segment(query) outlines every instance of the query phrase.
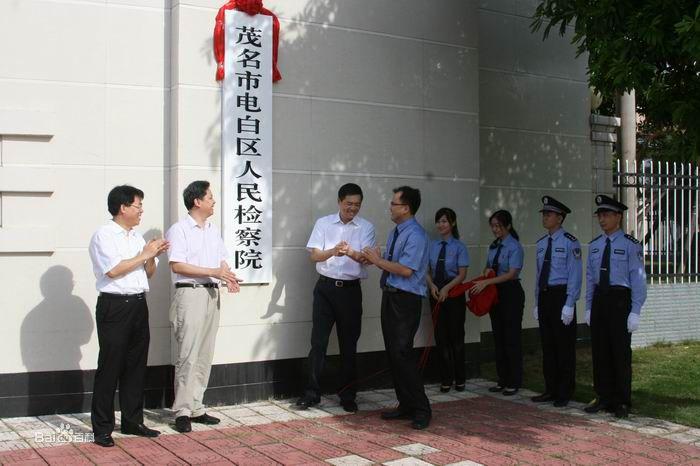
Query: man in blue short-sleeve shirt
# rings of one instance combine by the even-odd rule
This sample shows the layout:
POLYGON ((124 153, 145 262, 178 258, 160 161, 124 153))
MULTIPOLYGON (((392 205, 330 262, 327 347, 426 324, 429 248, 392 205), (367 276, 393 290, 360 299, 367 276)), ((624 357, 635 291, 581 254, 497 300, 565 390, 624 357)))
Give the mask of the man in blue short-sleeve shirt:
POLYGON ((395 410, 382 413, 382 419, 412 419, 412 427, 416 429, 425 429, 429 424, 431 416, 431 408, 425 393, 421 377, 413 350, 413 340, 419 326, 422 307, 422 298, 427 296, 426 274, 427 274, 429 240, 427 234, 414 217, 420 205, 421 199, 419 190, 408 186, 403 186, 393 190, 394 194, 390 206, 391 220, 397 225, 389 234, 386 252, 383 258, 377 248, 364 248, 363 253, 365 258, 382 270, 380 285, 383 291, 381 309, 382 331, 391 369, 399 407, 395 410))

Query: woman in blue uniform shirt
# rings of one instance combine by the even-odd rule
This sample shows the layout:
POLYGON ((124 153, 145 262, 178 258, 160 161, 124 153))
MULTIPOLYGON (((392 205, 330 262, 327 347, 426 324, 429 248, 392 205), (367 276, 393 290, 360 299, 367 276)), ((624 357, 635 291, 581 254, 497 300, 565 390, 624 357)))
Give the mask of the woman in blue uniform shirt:
POLYGON ((480 293, 487 285, 496 285, 498 290, 498 302, 490 311, 490 316, 495 347, 495 352, 498 381, 497 385, 489 388, 490 392, 501 392, 506 396, 511 396, 517 393, 522 384, 522 364, 521 329, 525 295, 519 280, 519 273, 523 266, 523 249, 518 236, 512 225, 512 216, 507 210, 499 210, 492 214, 489 220, 490 227, 496 239, 489 248, 487 264, 484 275, 492 269, 497 276, 479 282, 471 288, 470 293, 480 293))
POLYGON ((435 215, 436 230, 442 239, 432 241, 429 247, 429 272, 427 279, 430 295, 431 308, 435 308, 437 302, 441 303, 435 326, 435 339, 441 379, 441 392, 448 392, 454 382, 456 391, 464 391, 466 378, 464 349, 466 300, 464 294, 453 298, 448 297, 449 291, 455 286, 462 283, 466 277, 469 260, 467 248, 459 239, 456 214, 452 209, 444 207, 438 210, 435 215))

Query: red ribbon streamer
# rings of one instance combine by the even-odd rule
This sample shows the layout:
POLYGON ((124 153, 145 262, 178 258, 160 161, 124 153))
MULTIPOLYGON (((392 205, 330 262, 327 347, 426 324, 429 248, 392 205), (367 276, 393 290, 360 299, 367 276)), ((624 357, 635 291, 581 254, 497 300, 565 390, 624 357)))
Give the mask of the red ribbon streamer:
POLYGON ((216 81, 222 81, 224 76, 225 38, 225 11, 235 9, 244 12, 249 15, 261 14, 271 16, 273 24, 273 39, 272 78, 273 82, 277 82, 282 78, 277 66, 279 36, 280 26, 279 21, 275 14, 263 7, 263 0, 230 0, 220 8, 216 16, 216 20, 213 37, 213 42, 214 54, 217 65, 216 74, 216 81))

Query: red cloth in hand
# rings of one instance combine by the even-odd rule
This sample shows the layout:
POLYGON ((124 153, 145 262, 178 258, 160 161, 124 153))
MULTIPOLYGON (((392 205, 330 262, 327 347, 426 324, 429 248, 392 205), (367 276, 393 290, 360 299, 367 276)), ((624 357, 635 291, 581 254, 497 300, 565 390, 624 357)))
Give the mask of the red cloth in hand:
MULTIPOLYGON (((498 303, 498 293, 496 285, 488 285, 480 293, 469 295, 469 299, 467 302, 467 306, 474 315, 479 316, 486 315, 494 305, 498 303)), ((492 270, 487 275, 456 286, 451 289, 448 295, 450 297, 456 297, 467 292, 479 281, 489 278, 493 278, 495 274, 492 270)))
POLYGON ((272 17, 273 25, 273 36, 272 79, 274 83, 281 79, 281 75, 277 67, 279 34, 280 28, 279 21, 275 14, 263 7, 262 0, 230 0, 220 8, 217 14, 213 38, 213 43, 214 53, 217 65, 216 76, 217 81, 223 80, 224 76, 225 36, 224 29, 225 11, 232 9, 242 11, 250 15, 261 14, 267 15, 272 17))

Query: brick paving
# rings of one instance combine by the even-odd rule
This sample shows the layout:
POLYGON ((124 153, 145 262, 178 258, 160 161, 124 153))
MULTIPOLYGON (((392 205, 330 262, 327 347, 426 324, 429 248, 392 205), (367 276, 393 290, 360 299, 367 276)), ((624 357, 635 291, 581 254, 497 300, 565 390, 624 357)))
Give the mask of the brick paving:
POLYGON ((597 464, 662 465, 700 465, 700 430, 655 419, 632 415, 628 420, 619 420, 608 414, 587 415, 580 404, 574 403, 564 409, 530 403, 528 397, 534 394, 524 389, 512 399, 487 392, 491 382, 475 379, 469 381, 466 392, 441 394, 435 385, 425 386, 433 405, 433 421, 426 431, 411 430, 408 421, 382 421, 378 411, 397 405, 391 389, 359 393, 358 400, 361 410, 358 414, 345 414, 333 397, 324 397, 319 407, 304 411, 295 411, 292 400, 275 400, 209 409, 212 414, 222 418, 222 423, 214 427, 193 424, 194 432, 180 435, 173 430, 172 417, 168 410, 148 410, 146 423, 163 433, 156 440, 115 434, 116 447, 106 449, 81 440, 90 433, 89 415, 84 413, 0 420, 0 463, 34 465, 131 464, 284 465, 474 465, 529 464, 536 465, 597 464))

